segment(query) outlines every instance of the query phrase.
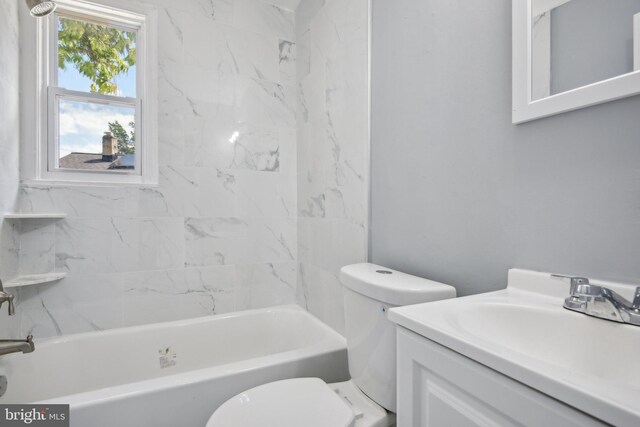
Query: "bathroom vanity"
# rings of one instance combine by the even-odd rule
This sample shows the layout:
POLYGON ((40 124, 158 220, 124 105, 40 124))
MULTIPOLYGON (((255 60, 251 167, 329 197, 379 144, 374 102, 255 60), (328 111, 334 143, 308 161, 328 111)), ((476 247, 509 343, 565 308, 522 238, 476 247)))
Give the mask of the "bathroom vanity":
MULTIPOLYGON (((548 274, 521 270, 510 270, 508 289, 459 299, 392 309, 388 317, 398 325, 398 423, 399 427, 431 425, 482 426, 600 426, 605 425, 640 426, 640 373, 634 367, 640 345, 640 327, 600 319, 563 309, 563 300, 569 293, 569 286, 551 279, 548 274)), ((610 283, 598 282, 628 297, 633 294, 635 287, 610 283)))

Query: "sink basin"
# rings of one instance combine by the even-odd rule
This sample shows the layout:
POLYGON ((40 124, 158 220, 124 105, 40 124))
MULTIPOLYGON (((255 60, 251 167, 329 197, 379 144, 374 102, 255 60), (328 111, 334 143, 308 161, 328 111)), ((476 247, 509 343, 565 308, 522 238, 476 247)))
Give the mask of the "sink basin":
POLYGON ((640 369, 633 369, 620 361, 637 359, 640 351, 640 328, 594 318, 566 310, 543 308, 533 306, 488 302, 468 308, 449 319, 463 333, 469 334, 484 342, 486 346, 502 347, 537 361, 542 361, 566 370, 574 375, 581 375, 640 389, 640 369))
MULTIPOLYGON (((561 303, 570 290, 564 284, 550 280, 548 274, 519 270, 510 270, 508 289, 501 291, 444 301, 395 308, 390 311, 389 318, 400 325, 506 375, 606 422, 616 425, 640 425, 640 370, 637 365, 640 358, 640 327, 602 320, 564 309, 561 303)), ((627 286, 606 282, 606 286, 623 293, 632 290, 627 286)))

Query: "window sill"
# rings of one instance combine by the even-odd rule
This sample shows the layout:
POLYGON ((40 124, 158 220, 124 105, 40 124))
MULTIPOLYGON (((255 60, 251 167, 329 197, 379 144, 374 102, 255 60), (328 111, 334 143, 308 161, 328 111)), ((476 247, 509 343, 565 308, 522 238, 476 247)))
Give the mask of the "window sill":
POLYGON ((23 188, 45 188, 68 187, 83 187, 88 188, 103 187, 120 188, 124 187, 141 188, 155 188, 159 187, 159 183, 141 183, 119 182, 86 182, 66 181, 44 180, 24 180, 19 184, 23 188))

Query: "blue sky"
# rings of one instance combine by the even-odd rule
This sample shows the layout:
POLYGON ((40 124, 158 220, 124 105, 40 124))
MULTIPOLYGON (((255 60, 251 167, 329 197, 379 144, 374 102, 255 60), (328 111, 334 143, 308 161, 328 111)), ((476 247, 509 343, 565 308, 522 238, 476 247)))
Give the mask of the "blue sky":
MULTIPOLYGON (((59 105, 60 119, 59 137, 60 157, 63 157, 73 152, 92 153, 102 153, 102 147, 101 143, 104 132, 109 130, 108 123, 117 120, 128 130, 133 130, 128 127, 129 123, 134 121, 135 113, 134 109, 126 107, 119 107, 65 100, 61 100, 59 105)), ((86 92, 90 92, 91 81, 79 73, 73 65, 69 64, 66 70, 58 69, 58 85, 67 89, 86 92)), ((136 98, 136 66, 129 68, 128 73, 122 73, 116 77, 115 82, 119 89, 118 96, 136 98)))
MULTIPOLYGON (((66 70, 59 70, 58 79, 59 86, 68 89, 89 92, 91 81, 86 77, 78 73, 78 71, 71 65, 69 65, 66 70)), ((120 92, 117 94, 120 96, 131 97, 136 98, 136 67, 132 66, 126 74, 120 74, 115 80, 120 92)))

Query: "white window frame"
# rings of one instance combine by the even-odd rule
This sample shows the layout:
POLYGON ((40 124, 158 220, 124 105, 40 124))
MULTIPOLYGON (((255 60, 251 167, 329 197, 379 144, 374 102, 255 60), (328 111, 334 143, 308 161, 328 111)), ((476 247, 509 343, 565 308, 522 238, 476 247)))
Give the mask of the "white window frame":
POLYGON ((132 5, 115 0, 101 0, 101 4, 78 0, 57 0, 58 10, 45 18, 35 19, 21 11, 21 42, 24 47, 21 62, 24 77, 21 84, 24 95, 22 109, 21 157, 22 181, 26 184, 77 184, 81 185, 104 184, 115 185, 119 184, 156 185, 158 181, 157 94, 157 11, 137 4, 134 10, 132 5), (58 67, 58 32, 57 23, 60 16, 106 25, 137 33, 136 48, 136 98, 131 98, 69 90, 57 86, 58 67), (65 99, 135 108, 136 162, 134 171, 93 171, 58 168, 58 134, 59 119, 58 108, 60 99, 65 99))

